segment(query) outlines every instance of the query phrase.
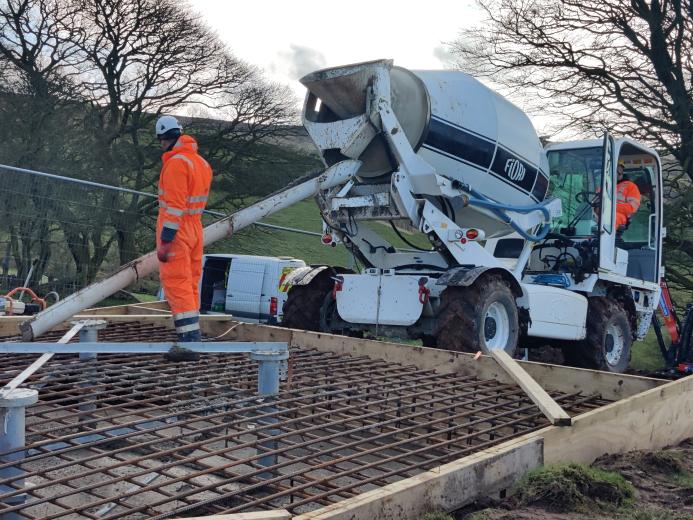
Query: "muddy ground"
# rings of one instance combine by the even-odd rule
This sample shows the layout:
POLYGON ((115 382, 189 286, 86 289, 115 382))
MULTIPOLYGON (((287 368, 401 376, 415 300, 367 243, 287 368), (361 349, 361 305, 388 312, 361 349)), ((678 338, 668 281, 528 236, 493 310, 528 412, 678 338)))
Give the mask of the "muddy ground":
MULTIPOLYGON (((501 502, 476 503, 455 513, 454 520, 594 520, 611 519, 634 520, 693 520, 693 437, 678 446, 652 452, 635 452, 619 455, 611 455, 600 458, 589 468, 578 466, 547 468, 520 483, 513 496, 501 502)), ((626 430, 620 434, 629 435, 626 430)))

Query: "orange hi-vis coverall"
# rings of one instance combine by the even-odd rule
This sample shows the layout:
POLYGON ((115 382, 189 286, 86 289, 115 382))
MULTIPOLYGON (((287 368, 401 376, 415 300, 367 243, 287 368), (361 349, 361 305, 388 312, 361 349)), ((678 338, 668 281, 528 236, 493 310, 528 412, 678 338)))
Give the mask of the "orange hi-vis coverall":
POLYGON ((636 184, 631 181, 625 180, 621 180, 617 185, 616 227, 618 227, 626 225, 631 216, 638 210, 641 202, 641 194, 636 184))
POLYGON ((203 238, 203 229, 201 219, 207 201, 212 179, 212 168, 197 152, 198 148, 196 140, 189 135, 181 135, 172 149, 162 154, 163 165, 159 180, 159 210, 157 222, 157 245, 162 242, 171 242, 171 250, 167 257, 167 262, 160 262, 160 279, 173 316, 176 331, 179 335, 199 331, 199 284, 202 268, 203 238))

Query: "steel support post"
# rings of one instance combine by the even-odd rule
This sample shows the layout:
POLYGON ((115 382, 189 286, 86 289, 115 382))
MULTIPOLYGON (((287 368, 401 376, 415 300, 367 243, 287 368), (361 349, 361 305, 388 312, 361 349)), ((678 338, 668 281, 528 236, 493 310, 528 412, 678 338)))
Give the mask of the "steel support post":
MULTIPOLYGON (((73 324, 82 324, 82 328, 79 332, 79 341, 82 343, 94 343, 98 342, 98 330, 104 329, 107 325, 106 320, 85 320, 83 321, 73 322, 73 324)), ((83 361, 87 361, 98 358, 96 353, 85 353, 79 353, 79 359, 83 361)))
MULTIPOLYGON (((96 363, 98 353, 92 352, 79 353, 79 360, 84 363, 89 363, 83 372, 82 380, 78 385, 84 389, 83 398, 89 400, 93 397, 89 389, 95 385, 97 376, 96 363)), ((73 323, 81 323, 82 327, 79 333, 79 339, 80 343, 98 343, 98 331, 107 327, 107 322, 103 320, 85 320, 73 323)), ((83 412, 90 412, 96 410, 96 405, 93 403, 83 403, 79 405, 79 410, 83 412)), ((87 415, 81 415, 79 421, 84 421, 91 418, 87 415)))
MULTIPOLYGON (((18 389, 4 390, 0 391, 0 464, 11 462, 18 462, 24 459, 25 433, 25 407, 35 404, 38 399, 38 391, 30 389, 16 388, 18 389)), ((23 470, 18 466, 10 466, 0 469, 0 479, 7 479, 12 478, 14 486, 0 485, 0 494, 17 491, 17 487, 24 488, 23 470)), ((26 500, 26 495, 22 493, 3 500, 4 504, 10 506, 22 505, 26 500)), ((0 513, 0 520, 23 520, 22 516, 16 512, 0 513)))
MULTIPOLYGON (((257 351, 250 354, 251 359, 258 361, 258 392, 259 396, 271 399, 278 394, 279 390, 281 375, 286 366, 286 362, 289 356, 288 351, 257 351)), ((267 440, 258 444, 258 454, 277 449, 277 442, 273 440, 267 440)), ((265 467, 273 466, 277 464, 277 454, 266 455, 258 459, 258 464, 265 467)), ((278 417, 267 417, 259 420, 262 425, 279 423, 278 417)), ((271 437, 276 436, 280 434, 280 430, 275 428, 262 430, 267 435, 271 437)), ((262 409, 260 413, 267 414, 271 414, 277 411, 276 406, 267 406, 262 409)))

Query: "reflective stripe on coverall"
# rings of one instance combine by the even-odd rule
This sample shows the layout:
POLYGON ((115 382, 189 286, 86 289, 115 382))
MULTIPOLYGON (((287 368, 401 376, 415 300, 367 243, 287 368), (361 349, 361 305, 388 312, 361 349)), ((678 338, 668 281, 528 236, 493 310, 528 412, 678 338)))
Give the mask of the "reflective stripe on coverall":
POLYGON ((212 178, 212 171, 209 165, 197 152, 198 147, 195 139, 187 135, 181 135, 171 150, 162 154, 163 165, 159 180, 159 210, 157 222, 157 245, 161 241, 172 243, 167 263, 160 263, 160 279, 173 316, 176 332, 180 334, 199 330, 199 284, 202 268, 203 234, 201 215, 206 205, 212 178))
POLYGON ((639 208, 641 200, 640 192, 636 184, 631 181, 623 180, 617 184, 616 226, 618 227, 626 225, 629 219, 639 208))

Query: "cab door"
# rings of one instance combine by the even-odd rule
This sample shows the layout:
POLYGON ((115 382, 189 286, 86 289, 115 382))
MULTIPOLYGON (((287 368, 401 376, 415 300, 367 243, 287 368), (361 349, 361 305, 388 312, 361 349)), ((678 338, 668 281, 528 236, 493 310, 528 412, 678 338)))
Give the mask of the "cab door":
POLYGON ((614 149, 614 139, 607 133, 604 134, 603 143, 603 167, 601 187, 601 205, 599 225, 599 271, 616 271, 616 259, 615 236, 616 232, 615 221, 616 193, 614 149))

